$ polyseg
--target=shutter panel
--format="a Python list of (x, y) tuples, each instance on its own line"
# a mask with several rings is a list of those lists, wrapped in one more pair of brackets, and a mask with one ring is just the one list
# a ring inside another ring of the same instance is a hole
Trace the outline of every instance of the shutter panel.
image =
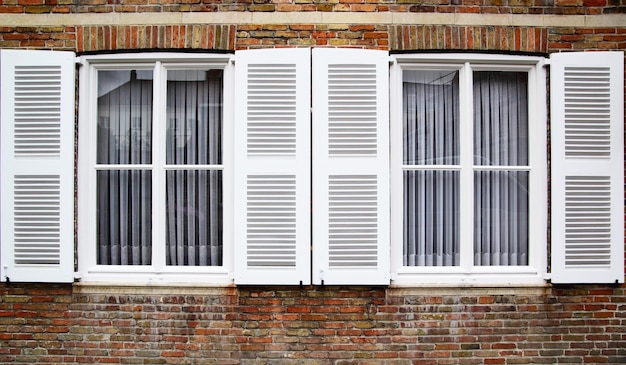
[(552, 283), (605, 283), (624, 282), (624, 235), (623, 198), (624, 194), (623, 135), (624, 118), (623, 111), (624, 54), (620, 52), (563, 53), (551, 55), (552, 204)]
[(235, 167), (235, 284), (310, 284), (310, 49), (245, 50), (236, 52)]
[(313, 284), (357, 284), (388, 285), (390, 281), (389, 264), (389, 161), (388, 132), (389, 128), (388, 105), (388, 53), (384, 51), (347, 49), (313, 49), (313, 266)]
[(1, 166), (2, 185), (1, 192), (2, 215), (1, 219), (2, 281), (39, 282), (72, 282), (74, 269), (74, 117), (75, 74), (74, 54), (70, 52), (0, 50), (1, 104), (1, 133), (2, 137)]

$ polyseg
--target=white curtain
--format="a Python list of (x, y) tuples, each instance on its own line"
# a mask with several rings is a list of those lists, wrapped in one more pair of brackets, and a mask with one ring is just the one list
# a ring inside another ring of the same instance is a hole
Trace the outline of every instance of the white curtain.
[[(512, 265), (528, 265), (528, 171), (497, 170), (486, 171), (474, 171), (474, 264), (479, 266)], [(523, 72), (486, 72), (474, 72), (474, 164), (481, 166), (508, 166), (523, 167), (528, 165), (528, 123), (527, 74)]]
[[(403, 260), (405, 266), (451, 266), (459, 264), (459, 171), (451, 169), (446, 169), (445, 165), (459, 165), (459, 80), (457, 71), (406, 71), (404, 75), (403, 90), (403, 163), (406, 167), (404, 173), (404, 253)], [(437, 170), (424, 166), (438, 166)]]
[[(205, 266), (218, 266), (222, 264), (222, 171), (210, 168), (182, 169), (174, 168), (166, 170), (166, 261), (168, 265)], [(221, 147), (222, 123), (222, 73), (217, 71), (192, 70), (168, 72), (166, 156), (166, 165), (220, 165), (222, 161)]]
[[(110, 167), (98, 170), (98, 263), (105, 265), (150, 265), (152, 255), (152, 214), (165, 214), (165, 255), (167, 265), (209, 266), (222, 264), (222, 175), (221, 171), (222, 85), (222, 71), (189, 70), (185, 71), (168, 71), (166, 110), (166, 120), (152, 122), (152, 71), (99, 71), (98, 128), (98, 164), (115, 165), (143, 165), (144, 169)], [(164, 128), (166, 152), (165, 183), (166, 195), (165, 212), (152, 212), (152, 182), (154, 173), (145, 165), (152, 164), (152, 128)]]
[[(97, 219), (98, 263), (104, 265), (151, 265), (152, 233), (151, 213), (152, 209), (152, 173), (148, 170), (111, 168), (99, 170), (97, 174)], [(152, 115), (152, 71), (99, 71), (97, 163), (105, 165), (138, 165), (151, 163)]]
[[(460, 178), (459, 171), (446, 166), (459, 164), (459, 84), (458, 73), (453, 71), (405, 71), (403, 87), (404, 215), (404, 266), (454, 266), (460, 264), (460, 214), (459, 210)], [(474, 172), (474, 265), (526, 265), (528, 261), (528, 123), (527, 74), (522, 72), (474, 72), (473, 96), (474, 100), (474, 165), (478, 167)]]

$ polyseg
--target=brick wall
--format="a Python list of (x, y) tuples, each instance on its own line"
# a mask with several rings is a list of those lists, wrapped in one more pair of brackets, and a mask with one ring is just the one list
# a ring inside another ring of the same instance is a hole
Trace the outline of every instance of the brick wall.
[(250, 48), (318, 46), (350, 47), (384, 49), (395, 51), (428, 50), (460, 50), (545, 53), (567, 50), (626, 50), (626, 27), (600, 27), (596, 28), (505, 26), (420, 25), (354, 24), (240, 24), (236, 25), (208, 24), (164, 25), (103, 25), (71, 26), (0, 26), (0, 48), (30, 48), (72, 50), (79, 52), (149, 49), (183, 49), (230, 50)]
[(326, 1), (304, 0), (182, 0), (3, 0), (0, 6), (0, 13), (79, 13), (142, 12), (205, 12), (228, 11), (253, 12), (309, 12), (313, 11), (326, 12), (396, 12), (479, 13), (546, 14), (588, 15), (624, 13), (625, 3), (619, 0), (399, 0), (395, 1), (381, 0), (334, 0)]
[(394, 289), (359, 287), (280, 287), (224, 289), (196, 288), (117, 288), (86, 286), (0, 285), (0, 363), (115, 363), (138, 364), (317, 364), (356, 365), (389, 364), (487, 364), (626, 363), (626, 287), (583, 287), (476, 289)]
[[(626, 363), (626, 287), (570, 286), (537, 288), (411, 289), (356, 287), (253, 287), (227, 288), (115, 287), (75, 285), (0, 284), (0, 363), (245, 364), (371, 365), (376, 364), (483, 364)], [(0, 48), (62, 49), (80, 52), (170, 49), (231, 51), (236, 49), (295, 46), (332, 46), (388, 49), (394, 51), (426, 50), (479, 51), (550, 53), (563, 50), (626, 49), (626, 22), (586, 25), (581, 19), (626, 13), (624, 0), (255, 0), (0, 0)], [(508, 14), (522, 18), (516, 25), (500, 21)], [(288, 12), (296, 12), (304, 18), (295, 18)], [(575, 16), (555, 19), (553, 15)]]
[(36, 48), (47, 49), (76, 50), (76, 28), (72, 26), (4, 26), (0, 25), (0, 48)]

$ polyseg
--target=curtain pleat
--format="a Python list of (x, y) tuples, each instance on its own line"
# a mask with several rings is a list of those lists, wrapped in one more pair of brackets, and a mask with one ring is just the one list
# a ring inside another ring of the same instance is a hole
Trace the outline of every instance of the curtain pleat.
[[(217, 202), (217, 204), (209, 204), (209, 219), (217, 224), (209, 224), (207, 233), (209, 237), (208, 248), (208, 260), (205, 265), (218, 266), (222, 266), (222, 252), (223, 248), (222, 231), (223, 224), (222, 199), (223, 194), (222, 183), (222, 173), (218, 171), (214, 171), (204, 178), (210, 182), (209, 186), (214, 187), (208, 190), (208, 201)], [(209, 107), (205, 111), (209, 120), (214, 122), (210, 124), (214, 143), (209, 145), (208, 158), (209, 163), (222, 163), (222, 107), (223, 103), (222, 96), (222, 76), (209, 83), (209, 96), (208, 94)]]

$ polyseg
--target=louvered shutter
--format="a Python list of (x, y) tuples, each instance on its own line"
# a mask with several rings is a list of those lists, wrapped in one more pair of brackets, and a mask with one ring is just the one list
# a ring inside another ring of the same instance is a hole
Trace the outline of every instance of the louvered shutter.
[(288, 49), (246, 50), (236, 52), (235, 127), (235, 283), (240, 284), (310, 284), (310, 49)]
[(388, 105), (388, 53), (384, 51), (347, 49), (313, 49), (313, 258), (313, 284), (359, 284), (388, 285), (390, 280), (389, 263), (389, 161), (388, 132), (389, 128)]
[(74, 92), (75, 56), (70, 52), (0, 50), (1, 108), (1, 185), (1, 233), (2, 281), (26, 282), (73, 282), (74, 265)]
[(560, 53), (551, 56), (551, 78), (552, 188), (552, 283), (591, 283), (624, 282), (624, 235), (623, 198), (624, 194), (623, 135), (624, 116), (623, 111), (623, 72), (624, 54), (620, 52), (591, 52), (587, 53)]

